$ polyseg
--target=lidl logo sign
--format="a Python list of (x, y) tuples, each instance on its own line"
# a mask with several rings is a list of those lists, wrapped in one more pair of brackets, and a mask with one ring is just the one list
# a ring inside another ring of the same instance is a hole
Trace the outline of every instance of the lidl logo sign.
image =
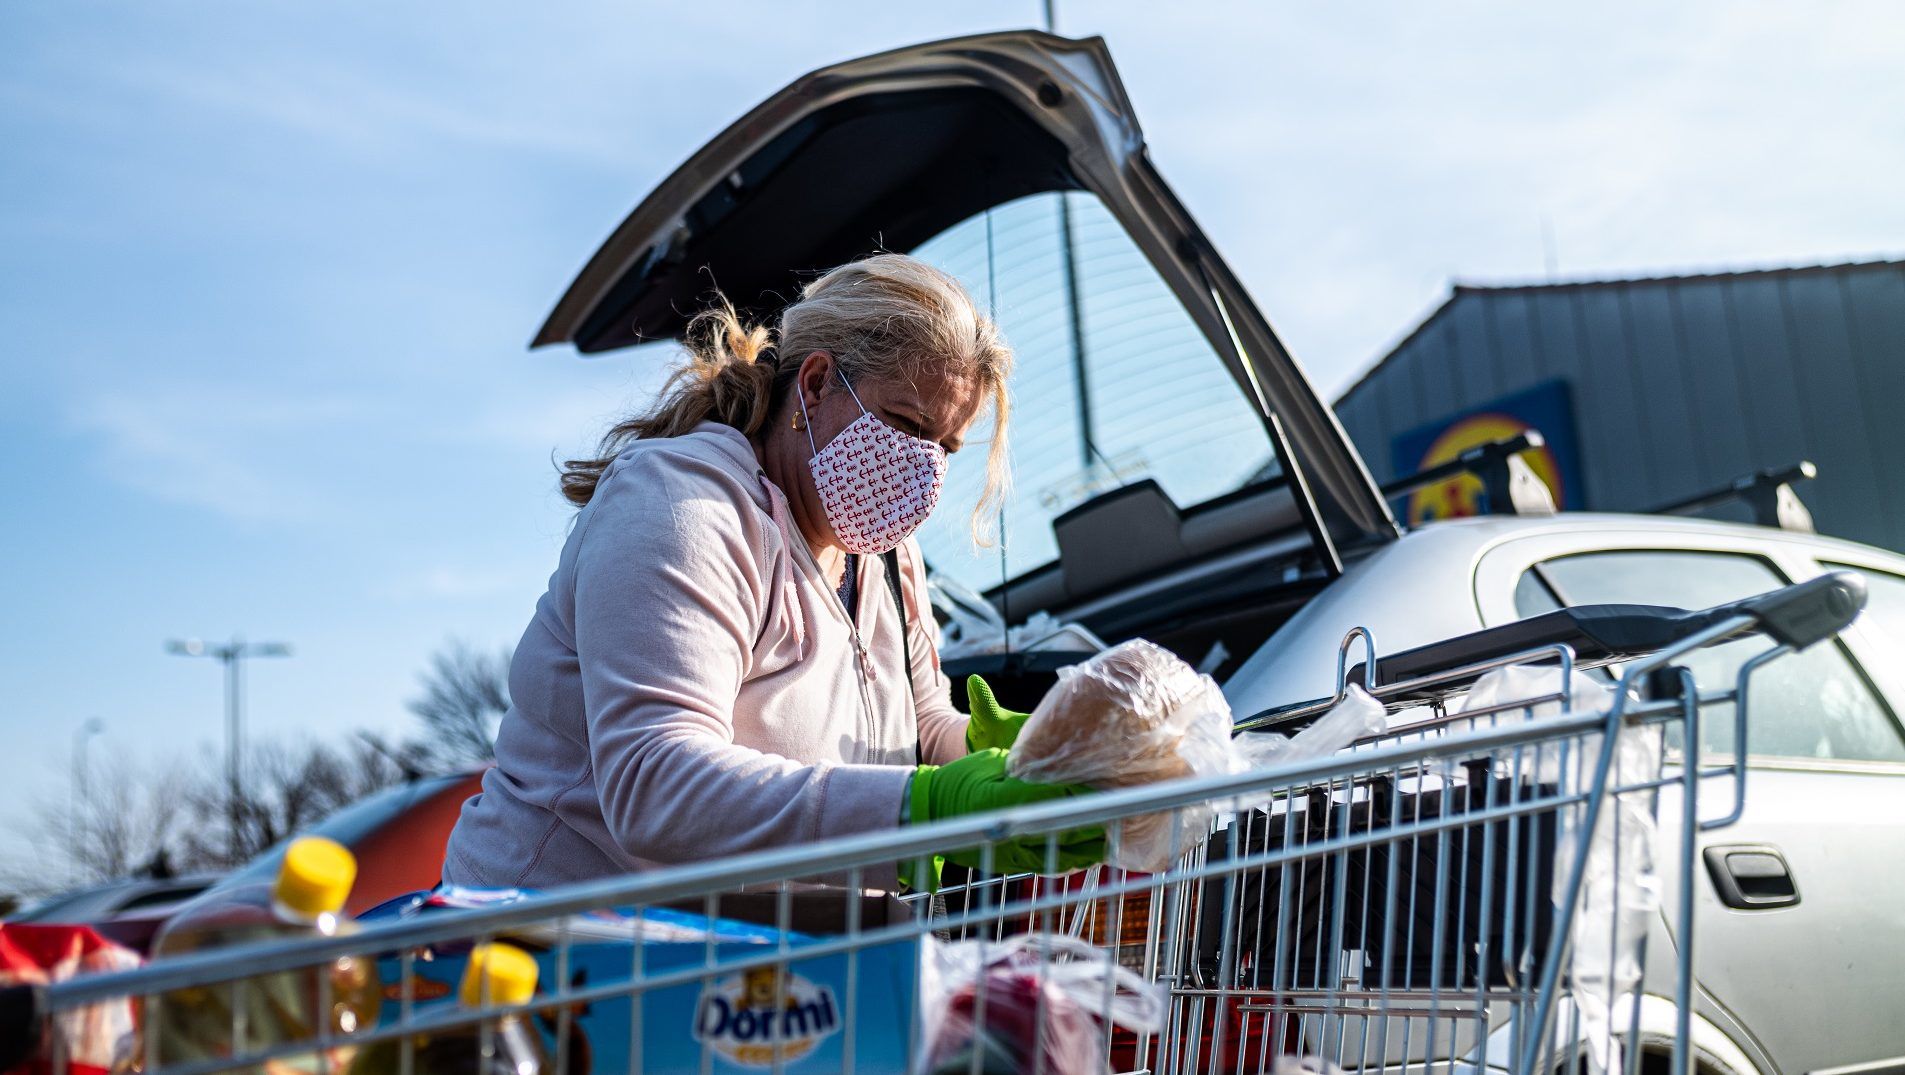
[(694, 1037), (737, 1064), (753, 1067), (767, 1067), (796, 1060), (813, 1051), (820, 1042), (841, 1030), (839, 1010), (832, 989), (776, 967), (761, 967), (715, 980), (703, 989), (695, 1018)]
[[(1392, 457), (1398, 478), (1453, 460), (1469, 449), (1532, 429), (1541, 432), (1546, 446), (1523, 453), (1522, 458), (1548, 487), (1558, 508), (1575, 511), (1584, 507), (1577, 462), (1573, 421), (1565, 383), (1556, 379), (1402, 434), (1394, 439)], [(1412, 492), (1406, 506), (1407, 522), (1413, 526), (1440, 519), (1479, 515), (1483, 509), (1483, 485), (1477, 477), (1464, 475)]]
[[(1447, 427), (1432, 443), (1414, 469), (1418, 471), (1453, 460), (1469, 449), (1513, 436), (1534, 427), (1512, 416), (1494, 413), (1484, 413), (1463, 418)], [(1472, 475), (1461, 476), (1415, 491), (1410, 497), (1407, 514), (1409, 524), (1413, 526), (1437, 519), (1481, 515), (1483, 508), (1483, 482)], [(1551, 449), (1546, 446), (1523, 453), (1522, 458), (1548, 487), (1558, 505), (1562, 500), (1564, 488)]]

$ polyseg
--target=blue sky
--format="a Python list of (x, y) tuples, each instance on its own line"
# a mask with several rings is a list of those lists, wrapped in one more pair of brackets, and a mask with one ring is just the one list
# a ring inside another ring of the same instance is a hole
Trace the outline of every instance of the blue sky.
[[(434, 6), (348, 2), (120, 4), (23, 0), (0, 6), (0, 470), (7, 494), (0, 569), (0, 727), (23, 794), (0, 806), (0, 824), (13, 829), (24, 801), (62, 789), (74, 730), (92, 715), (108, 728), (93, 750), (139, 763), (212, 753), (221, 735), (216, 665), (163, 656), (167, 636), (244, 634), (294, 643), (295, 658), (254, 665), (249, 704), (255, 729), (323, 735), (402, 727), (419, 668), (448, 637), (494, 646), (515, 641), (551, 568), (570, 513), (555, 493), (550, 456), (580, 450), (655, 383), (658, 356), (525, 352), (525, 342), (582, 262), (630, 206), (700, 142), (782, 83), (821, 63), (932, 37), (1031, 24), (1038, 3), (447, 4)], [(1837, 260), (1905, 252), (1902, 10), (1891, 4), (1598, 3), (1576, 11), (1512, 4), (1187, 4), (1061, 3), (1061, 31), (1108, 37), (1160, 165), (1326, 392), (1340, 387), (1441, 297), (1451, 279), (1540, 278), (1546, 220), (1563, 277)]]

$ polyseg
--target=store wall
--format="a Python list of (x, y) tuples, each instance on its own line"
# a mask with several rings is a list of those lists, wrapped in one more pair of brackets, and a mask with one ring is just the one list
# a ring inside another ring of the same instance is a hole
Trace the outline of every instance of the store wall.
[(1797, 488), (1822, 532), (1905, 551), (1905, 261), (1853, 265), (1599, 283), (1496, 288), (1457, 286), (1450, 300), (1343, 396), (1336, 410), (1380, 481), (1400, 475), (1397, 443), (1548, 382), (1561, 382), (1571, 413), (1582, 506), (1590, 510), (1643, 510), (1718, 486), (1755, 469), (1812, 459), (1821, 477)]

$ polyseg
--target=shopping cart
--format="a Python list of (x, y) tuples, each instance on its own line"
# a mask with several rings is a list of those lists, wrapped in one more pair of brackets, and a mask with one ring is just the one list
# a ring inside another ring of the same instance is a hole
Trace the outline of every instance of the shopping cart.
[[(385, 990), (380, 1017), (347, 1033), (326, 1024), (301, 1041), (254, 1041), (235, 1019), (228, 1054), (170, 1062), (150, 1022), (118, 1066), (190, 1074), (285, 1063), (312, 1071), (378, 1041), (398, 1042), (399, 1072), (418, 1071), (413, 1042), (468, 1030), (489, 1044), (501, 1018), (533, 1018), (557, 1071), (1000, 1071), (1000, 1052), (945, 1050), (949, 1004), (969, 1023), (1030, 1038), (1031, 1071), (1284, 1072), (1292, 1070), (1515, 1072), (1688, 1070), (1691, 1059), (1694, 833), (1736, 821), (1746, 794), (1746, 712), (1754, 670), (1844, 628), (1864, 605), (1863, 581), (1844, 572), (1701, 613), (1627, 606), (1574, 609), (1383, 658), (1366, 630), (1351, 631), (1338, 655), (1338, 695), (1244, 718), (1239, 735), (1293, 730), (1325, 714), (1358, 683), (1391, 711), (1390, 730), (1342, 752), (1245, 773), (1183, 780), (589, 883), (494, 906), (421, 913), (370, 923), (353, 936), (235, 948), (54, 985), (35, 994), (41, 1028), (109, 1004), (145, 1006), (182, 988), (240, 993), (267, 975), (304, 974), (328, 1011), (327, 965), (342, 957), (379, 958)], [(1133, 818), (1215, 808), (1218, 818), (1159, 874), (1101, 868), (1064, 878), (994, 876), (992, 850), (1006, 837), (1043, 837), (1049, 864), (1064, 831), (1102, 824), (1115, 842)], [(446, 981), (470, 946), (498, 938), (533, 950), (544, 970), (540, 992), (527, 1005), (455, 1004)], [(1677, 660), (1695, 649), (1751, 634), (1767, 640), (1730, 685), (1697, 685)], [(928, 894), (886, 897), (902, 865), (928, 877), (932, 854), (974, 847), (976, 867)], [(1700, 721), (1730, 706), (1735, 756), (1702, 759)], [(965, 987), (935, 978), (951, 952), (983, 972)], [(1009, 966), (1031, 987), (1002, 993), (983, 969)], [(63, 1036), (48, 1034), (48, 1069), (68, 1070)], [(1533, 675), (1546, 687), (1511, 698), (1502, 683)], [(1077, 1053), (1079, 1014), (1097, 1033), (1088, 1056)], [(1665, 880), (1675, 906), (1655, 906)]]

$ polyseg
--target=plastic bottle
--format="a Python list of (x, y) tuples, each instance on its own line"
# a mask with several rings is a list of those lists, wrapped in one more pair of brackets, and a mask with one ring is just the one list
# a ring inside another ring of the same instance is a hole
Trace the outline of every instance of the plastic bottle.
[[(345, 956), (318, 967), (302, 968), (167, 992), (158, 999), (146, 1029), (161, 1065), (248, 1053), (270, 1045), (312, 1039), (326, 1021), (332, 1034), (347, 1034), (375, 1025), (381, 1000), (381, 984), (373, 957)], [(154, 943), (155, 960), (239, 944), (350, 933), (355, 926), (340, 914), (357, 875), (354, 857), (343, 845), (321, 837), (303, 837), (289, 844), (275, 882), (239, 888), (212, 906), (169, 921)], [(320, 1053), (301, 1054), (272, 1061), (272, 1069), (324, 1073), (342, 1070), (351, 1057), (349, 1046), (337, 1046)], [(243, 1020), (242, 1045), (234, 1040), (234, 996)], [(328, 1013), (319, 1008), (328, 999)]]
[[(541, 1036), (525, 1013), (511, 1011), (485, 1026), (476, 1024), (411, 1036), (413, 1075), (536, 1075), (553, 1070)], [(467, 1008), (523, 1005), (535, 996), (539, 969), (532, 955), (509, 944), (491, 943), (473, 948), (461, 983), (460, 1002)], [(394, 1075), (402, 1071), (403, 1039), (384, 1039), (360, 1049), (350, 1068), (350, 1075)]]

